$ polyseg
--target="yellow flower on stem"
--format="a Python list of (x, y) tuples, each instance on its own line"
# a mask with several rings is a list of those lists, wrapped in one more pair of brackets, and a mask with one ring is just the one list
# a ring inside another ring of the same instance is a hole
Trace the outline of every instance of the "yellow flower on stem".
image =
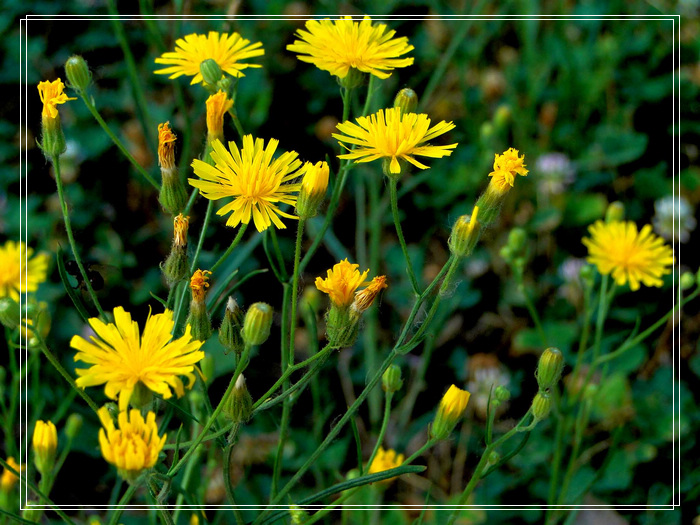
[(118, 418), (118, 428), (116, 428), (107, 408), (103, 407), (98, 410), (98, 415), (103, 426), (99, 432), (99, 441), (102, 454), (106, 461), (116, 466), (121, 476), (130, 482), (134, 481), (144, 469), (150, 469), (156, 464), (158, 456), (166, 441), (166, 435), (159, 437), (154, 413), (149, 411), (144, 419), (139, 410), (133, 408), (130, 412), (120, 411)]
[(226, 222), (227, 226), (234, 227), (241, 223), (248, 224), (252, 216), (257, 230), (261, 233), (273, 224), (280, 229), (286, 228), (278, 216), (294, 219), (298, 217), (281, 211), (276, 203), (295, 205), (297, 197), (291, 193), (298, 192), (301, 185), (297, 183), (288, 183), (299, 175), (296, 171), (301, 165), (301, 161), (297, 159), (298, 154), (293, 151), (284, 153), (277, 158), (273, 157), (280, 141), (271, 138), (266, 147), (262, 139), (253, 139), (252, 135), (244, 135), (242, 150), (233, 142), (228, 142), (229, 150), (217, 139), (212, 144), (213, 150), (211, 154), (214, 166), (195, 158), (192, 164), (194, 172), (201, 179), (188, 179), (189, 183), (200, 190), (203, 197), (212, 200), (230, 197), (234, 199), (217, 211), (217, 215), (224, 215), (233, 212)]
[(208, 281), (209, 280), (209, 276), (212, 272), (208, 270), (197, 269), (192, 276), (190, 282), (190, 286), (192, 294), (192, 300), (199, 303), (203, 302), (206, 294), (206, 290), (210, 285)]
[(57, 105), (72, 100), (78, 100), (74, 97), (68, 97), (64, 92), (64, 83), (59, 78), (52, 82), (48, 81), (41, 81), (37, 87), (39, 92), (41, 101), (43, 104), (42, 115), (42, 119), (56, 119), (58, 116), (58, 112)]
[(155, 71), (155, 74), (167, 74), (172, 79), (185, 75), (193, 77), (191, 84), (202, 83), (203, 79), (200, 69), (200, 64), (204, 61), (210, 59), (215, 61), (221, 70), (235, 77), (244, 77), (242, 70), (249, 68), (261, 68), (259, 64), (242, 63), (241, 60), (264, 55), (261, 41), (251, 45), (249, 40), (243, 38), (237, 33), (228, 34), (211, 31), (207, 35), (199, 34), (191, 34), (177, 40), (174, 52), (167, 52), (155, 59), (155, 63), (171, 66)]
[(15, 301), (19, 301), (20, 295), (26, 292), (33, 292), (37, 290), (39, 285), (46, 280), (48, 268), (49, 255), (42, 253), (33, 256), (34, 250), (28, 247), (21, 241), (17, 242), (8, 239), (0, 248), (0, 297), (9, 297)]
[(353, 69), (366, 73), (370, 73), (382, 79), (388, 78), (395, 68), (410, 66), (414, 62), (413, 58), (398, 58), (414, 49), (406, 37), (394, 38), (395, 30), (388, 31), (385, 24), (373, 25), (368, 15), (359, 23), (352, 20), (350, 15), (338, 20), (310, 20), (306, 22), (306, 30), (298, 30), (296, 36), (300, 39), (287, 46), (288, 50), (296, 53), (299, 60), (309, 63), (342, 79)]
[(296, 211), (299, 217), (306, 219), (315, 216), (321, 203), (325, 197), (327, 189), (329, 176), (329, 168), (327, 162), (320, 162), (313, 164), (310, 162), (306, 162), (297, 174), (303, 175), (300, 192), (297, 200)]
[(35, 426), (32, 443), (33, 447), (35, 465), (38, 471), (43, 475), (48, 475), (53, 467), (56, 453), (57, 443), (57, 433), (55, 425), (50, 421), (46, 422), (38, 420)]
[(664, 283), (660, 277), (671, 272), (670, 266), (674, 263), (673, 250), (661, 238), (652, 233), (652, 225), (646, 225), (638, 232), (636, 224), (631, 221), (617, 221), (609, 223), (599, 220), (588, 228), (591, 238), (585, 238), (581, 241), (588, 249), (589, 255), (586, 260), (595, 265), (601, 274), (611, 274), (617, 285), (621, 286), (629, 282), (632, 291), (638, 290), (641, 285), (659, 287)]
[(171, 170), (175, 167), (175, 162), (174, 153), (175, 143), (177, 138), (175, 134), (171, 129), (169, 121), (158, 125), (158, 161), (162, 169)]
[[(392, 449), (386, 450), (380, 446), (368, 470), (368, 474), (373, 474), (400, 467), (404, 460), (404, 454), (398, 454)], [(397, 478), (393, 477), (382, 481), (385, 483), (389, 482)]]
[(467, 391), (459, 388), (452, 384), (441, 400), (436, 416), (430, 431), (431, 436), (435, 439), (444, 439), (448, 437), (465, 411), (471, 394)]
[(501, 155), (495, 153), (495, 158), (493, 166), (493, 171), (488, 175), (493, 178), (490, 184), (494, 184), (501, 193), (507, 192), (510, 188), (514, 186), (515, 175), (527, 176), (529, 170), (525, 169), (524, 156), (518, 157), (518, 150), (511, 147)]
[(222, 141), (224, 137), (223, 129), (224, 115), (233, 105), (233, 100), (229, 99), (226, 93), (219, 90), (216, 94), (209, 96), (206, 102), (206, 119), (208, 135), (207, 140), (211, 142), (217, 139)]
[(355, 298), (351, 306), (352, 310), (357, 314), (361, 314), (371, 306), (381, 290), (388, 287), (385, 276), (374, 277), (367, 287), (360, 291), (355, 292)]
[[(357, 118), (357, 124), (347, 121), (337, 125), (337, 129), (345, 135), (331, 134), (350, 152), (337, 157), (344, 159), (350, 159), (359, 162), (369, 162), (379, 159), (385, 159), (389, 162), (389, 172), (396, 175), (401, 173), (400, 159), (408, 162), (421, 169), (429, 168), (415, 159), (415, 155), (436, 158), (440, 158), (451, 154), (457, 143), (441, 146), (434, 146), (424, 143), (456, 127), (453, 123), (443, 121), (430, 128), (431, 119), (425, 114), (403, 113), (400, 108), (388, 108), (370, 116)], [(353, 151), (347, 144), (358, 146)]]
[(161, 314), (149, 315), (143, 333), (139, 335), (139, 326), (121, 306), (114, 309), (114, 323), (106, 324), (98, 318), (89, 318), (89, 324), (97, 335), (88, 341), (76, 335), (70, 340), (70, 346), (78, 351), (74, 357), (74, 361), (81, 361), (93, 365), (87, 369), (75, 369), (79, 377), (75, 382), (81, 388), (105, 384), (105, 395), (111, 399), (118, 399), (120, 411), (126, 410), (136, 387), (161, 394), (165, 400), (171, 397), (173, 388), (178, 397), (184, 396), (184, 384), (178, 376), (187, 376), (189, 383), (186, 388), (190, 389), (195, 379), (193, 372), (196, 363), (205, 356), (199, 349), (203, 343), (192, 339), (189, 325), (182, 337), (173, 340), (171, 334), (174, 324), (172, 311), (168, 310)]
[[(8, 493), (14, 488), (19, 479), (15, 474), (6, 468), (3, 468), (2, 476), (1, 474), (0, 479), (0, 491)], [(18, 472), (21, 473), (26, 469), (26, 465), (19, 465), (13, 457), (8, 457), (6, 461), (8, 465)]]
[(318, 290), (328, 294), (333, 304), (340, 308), (347, 308), (353, 303), (356, 290), (361, 286), (365, 284), (369, 269), (362, 273), (358, 272), (359, 265), (351, 263), (346, 259), (334, 265), (333, 268), (328, 270), (326, 280), (319, 277), (316, 278), (315, 284)]

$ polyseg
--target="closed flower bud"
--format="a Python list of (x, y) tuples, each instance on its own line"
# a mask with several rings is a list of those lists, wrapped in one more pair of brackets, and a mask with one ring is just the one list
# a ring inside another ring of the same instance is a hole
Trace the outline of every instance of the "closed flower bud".
[(20, 309), (19, 304), (9, 297), (2, 297), (0, 300), (0, 321), (6, 328), (14, 329), (20, 325)]
[(64, 431), (68, 439), (71, 440), (75, 439), (79, 433), (82, 427), (83, 423), (83, 417), (79, 414), (73, 413), (68, 416), (65, 424)]
[(492, 401), (496, 407), (503, 403), (508, 401), (511, 396), (510, 392), (504, 385), (499, 385), (494, 389), (493, 394)]
[(418, 104), (418, 97), (415, 91), (410, 88), (402, 88), (397, 94), (394, 100), (394, 107), (400, 108), (402, 113), (413, 113), (416, 111)]
[(385, 392), (389, 393), (393, 393), (401, 389), (403, 382), (401, 376), (401, 370), (399, 366), (392, 364), (387, 369), (384, 373), (382, 377), (382, 387)]
[[(0, 493), (9, 493), (14, 487), (19, 480), (19, 478), (13, 472), (6, 468), (3, 468), (3, 472), (0, 476)], [(26, 470), (26, 465), (21, 465), (17, 463), (13, 457), (8, 457), (6, 461), (8, 465), (18, 472), (22, 473)]]
[(619, 201), (615, 201), (610, 203), (606, 211), (605, 218), (605, 222), (608, 223), (623, 221), (625, 217), (625, 208), (623, 203)]
[(477, 218), (479, 210), (478, 206), (475, 206), (471, 215), (464, 215), (458, 218), (453, 227), (448, 243), (451, 253), (458, 257), (465, 257), (470, 255), (479, 238), (480, 230), (480, 226)]
[(441, 400), (436, 416), (430, 430), (430, 436), (434, 439), (442, 440), (448, 437), (465, 411), (471, 394), (468, 391), (460, 389), (452, 384)]
[(200, 72), (203, 78), (205, 83), (212, 86), (216, 84), (221, 78), (223, 74), (221, 68), (217, 62), (213, 58), (208, 58), (200, 63)]
[(301, 218), (305, 219), (310, 218), (315, 216), (321, 203), (325, 197), (328, 184), (329, 172), (329, 168), (327, 162), (319, 162), (315, 164), (306, 161), (299, 173), (303, 175), (301, 186), (296, 206), (297, 215)]
[(681, 275), (680, 282), (680, 286), (683, 291), (689, 289), (695, 285), (695, 276), (690, 272), (685, 272)]
[[(211, 147), (211, 143), (217, 140), (224, 141), (224, 131), (223, 126), (225, 113), (233, 107), (233, 100), (229, 99), (226, 92), (222, 91), (218, 91), (217, 93), (210, 96), (206, 102), (207, 141), (208, 151)], [(209, 162), (209, 158), (205, 158), (205, 161)]]
[(210, 384), (214, 377), (215, 371), (215, 361), (213, 356), (208, 354), (200, 361), (200, 367), (204, 381)]
[(206, 289), (209, 287), (208, 276), (211, 272), (207, 270), (203, 270), (197, 269), (190, 280), (190, 286), (192, 293), (192, 299), (190, 303), (190, 308), (186, 323), (191, 326), (191, 333), (192, 337), (200, 341), (205, 341), (210, 337), (212, 332), (211, 321), (207, 312), (205, 303)]
[(503, 104), (498, 107), (494, 115), (493, 121), (497, 129), (502, 129), (507, 125), (511, 118), (512, 113), (511, 109), (509, 105)]
[(496, 451), (492, 451), (489, 455), (488, 460), (487, 459), (488, 466), (496, 465), (500, 460), (501, 459), (501, 455)]
[(539, 421), (544, 419), (548, 416), (551, 409), (551, 400), (549, 394), (545, 392), (539, 391), (535, 396), (532, 403), (531, 408), (535, 421)]
[(555, 386), (561, 377), (562, 370), (564, 365), (562, 353), (556, 348), (547, 348), (541, 355), (538, 364), (536, 375), (537, 380), (540, 390), (546, 390)]
[(273, 310), (271, 306), (261, 301), (250, 306), (246, 313), (243, 326), (241, 333), (244, 341), (247, 345), (259, 345), (263, 343), (268, 339), (273, 319)]
[(340, 85), (347, 90), (353, 89), (359, 86), (363, 83), (364, 79), (364, 74), (356, 68), (350, 67), (345, 77), (342, 78), (338, 77), (337, 80)]
[(187, 253), (187, 237), (189, 218), (179, 214), (174, 219), (174, 238), (170, 253), (162, 267), (163, 273), (170, 287), (186, 277), (189, 270), (189, 265)]
[(74, 55), (67, 60), (64, 66), (67, 79), (70, 87), (78, 92), (85, 92), (91, 83), (91, 74), (85, 60), (80, 55)]
[(224, 408), (225, 415), (234, 423), (245, 423), (249, 420), (252, 410), (253, 400), (247, 388), (244, 376), (240, 374), (237, 379), (233, 389)]
[(38, 420), (35, 426), (32, 443), (33, 447), (35, 465), (38, 471), (44, 476), (48, 476), (53, 468), (56, 454), (57, 442), (57, 433), (55, 425), (50, 421), (46, 422)]
[(244, 342), (241, 333), (243, 327), (244, 319), (243, 311), (232, 297), (229, 297), (223, 320), (218, 333), (220, 342), (225, 349), (225, 353), (231, 351), (235, 351), (236, 355), (240, 355), (244, 348)]

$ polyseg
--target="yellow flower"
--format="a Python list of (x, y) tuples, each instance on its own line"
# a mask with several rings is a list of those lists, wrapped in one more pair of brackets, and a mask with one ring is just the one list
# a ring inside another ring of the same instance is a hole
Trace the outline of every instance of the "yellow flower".
[[(442, 121), (430, 129), (430, 120), (426, 114), (402, 113), (401, 108), (389, 108), (367, 117), (359, 117), (356, 124), (347, 121), (337, 125), (338, 130), (346, 135), (332, 134), (350, 153), (339, 155), (339, 158), (352, 159), (358, 162), (368, 162), (382, 158), (390, 159), (390, 173), (399, 175), (401, 168), (398, 159), (402, 159), (421, 169), (429, 168), (415, 159), (414, 155), (438, 158), (450, 155), (458, 143), (442, 146), (432, 146), (424, 143), (454, 128), (454, 123)], [(358, 146), (352, 151), (345, 143)]]
[(364, 284), (369, 273), (369, 269), (362, 273), (358, 272), (359, 265), (351, 263), (346, 259), (334, 265), (332, 269), (328, 270), (326, 280), (319, 277), (316, 278), (315, 285), (320, 291), (328, 294), (333, 304), (340, 308), (347, 308), (353, 303), (356, 290)]
[(183, 381), (177, 376), (184, 375), (190, 380), (186, 388), (191, 388), (194, 381), (193, 371), (196, 364), (205, 356), (199, 349), (203, 343), (192, 339), (189, 325), (180, 339), (172, 340), (171, 334), (174, 324), (172, 311), (168, 310), (161, 314), (149, 315), (142, 335), (140, 337), (138, 325), (121, 306), (114, 309), (115, 323), (106, 324), (98, 318), (89, 319), (90, 325), (98, 337), (90, 336), (90, 342), (77, 335), (71, 339), (70, 346), (78, 351), (73, 360), (91, 364), (91, 368), (75, 370), (79, 376), (75, 383), (81, 388), (105, 384), (105, 394), (111, 399), (119, 399), (120, 411), (126, 410), (132, 394), (139, 383), (152, 391), (160, 394), (166, 399), (171, 398), (173, 388), (178, 397), (184, 395)]
[(385, 24), (373, 25), (368, 15), (359, 23), (347, 16), (338, 20), (310, 20), (306, 22), (306, 31), (298, 29), (297, 36), (301, 40), (295, 40), (293, 44), (286, 46), (288, 50), (296, 53), (299, 60), (316, 65), (319, 69), (327, 71), (340, 78), (345, 78), (351, 68), (374, 75), (382, 79), (389, 77), (393, 69), (413, 65), (414, 58), (398, 58), (414, 49), (406, 37), (394, 38), (395, 30), (388, 31)]
[(33, 257), (34, 250), (28, 247), (22, 242), (15, 242), (9, 239), (0, 249), (0, 297), (9, 297), (15, 301), (19, 301), (22, 293), (36, 291), (40, 283), (46, 280), (49, 258), (47, 254), (40, 253)]
[(159, 165), (166, 170), (175, 168), (174, 149), (177, 137), (172, 131), (168, 122), (158, 124), (158, 155)]
[(524, 156), (518, 158), (518, 151), (511, 147), (501, 155), (495, 153), (495, 158), (493, 166), (493, 170), (488, 176), (493, 178), (490, 184), (494, 184), (500, 193), (504, 193), (514, 186), (515, 175), (527, 176), (529, 170), (525, 169)]
[[(0, 491), (8, 493), (13, 489), (19, 479), (15, 474), (6, 468), (3, 468), (3, 472), (0, 478)], [(22, 473), (27, 466), (18, 464), (13, 457), (9, 457), (6, 461), (8, 465), (18, 472)]]
[(55, 425), (51, 421), (45, 422), (39, 419), (36, 423), (32, 439), (36, 469), (43, 475), (47, 475), (53, 467), (56, 453), (57, 443), (57, 433)]
[(388, 287), (385, 276), (378, 276), (374, 278), (365, 289), (355, 292), (355, 298), (351, 306), (353, 311), (359, 314), (362, 313), (370, 307), (381, 290)]
[(234, 77), (243, 77), (242, 69), (250, 68), (261, 68), (258, 64), (240, 63), (241, 60), (264, 55), (261, 42), (250, 44), (249, 40), (243, 38), (237, 33), (227, 34), (210, 31), (208, 35), (196, 34), (190, 34), (176, 41), (176, 47), (174, 52), (166, 52), (161, 57), (154, 59), (156, 64), (171, 65), (154, 73), (170, 75), (169, 79), (177, 78), (183, 75), (193, 76), (191, 85), (204, 81), (200, 72), (200, 64), (207, 59), (213, 59), (222, 70)]
[(444, 439), (448, 437), (463, 414), (466, 409), (470, 396), (470, 392), (461, 389), (452, 384), (441, 400), (436, 416), (430, 430), (432, 438), (439, 439)]
[(64, 85), (60, 78), (59, 78), (52, 82), (46, 81), (40, 82), (37, 87), (40, 95), (41, 102), (43, 103), (42, 118), (55, 119), (58, 115), (57, 104), (63, 104), (70, 100), (76, 100), (76, 97), (68, 97), (63, 91)]
[(324, 196), (327, 190), (329, 175), (329, 165), (325, 162), (322, 161), (315, 164), (307, 161), (299, 172), (300, 176), (303, 172), (303, 177), (301, 185), (303, 190), (310, 196)]
[[(392, 449), (386, 450), (382, 447), (379, 447), (378, 451), (369, 467), (368, 474), (372, 474), (381, 472), (401, 466), (404, 460), (404, 454), (398, 454)], [(388, 478), (382, 482), (388, 482), (397, 478)]]
[(286, 152), (275, 159), (273, 157), (278, 145), (279, 141), (272, 138), (265, 147), (263, 139), (253, 139), (252, 135), (245, 135), (243, 139), (243, 146), (240, 152), (235, 142), (229, 142), (229, 151), (218, 139), (213, 142), (211, 155), (215, 167), (196, 158), (192, 163), (193, 170), (202, 180), (189, 178), (189, 183), (200, 190), (203, 196), (211, 200), (233, 197), (232, 201), (223, 206), (216, 214), (223, 215), (233, 212), (226, 222), (228, 226), (235, 227), (240, 223), (249, 224), (251, 215), (258, 231), (262, 232), (272, 224), (281, 229), (286, 228), (278, 216), (295, 219), (296, 217), (280, 210), (275, 203), (296, 204), (296, 197), (291, 193), (299, 191), (300, 183), (287, 183), (299, 175), (295, 172), (301, 165), (296, 152)]
[(660, 276), (670, 273), (670, 265), (674, 263), (673, 250), (664, 243), (662, 239), (653, 233), (651, 225), (645, 225), (639, 233), (636, 224), (630, 221), (619, 221), (608, 223), (599, 220), (588, 228), (592, 238), (585, 238), (581, 241), (588, 249), (589, 255), (586, 260), (595, 265), (601, 274), (611, 274), (617, 285), (623, 285), (628, 282), (632, 291), (640, 289), (640, 282), (646, 286), (660, 287), (663, 283)]
[(206, 294), (206, 290), (210, 285), (208, 281), (209, 280), (209, 276), (212, 272), (208, 270), (197, 269), (192, 276), (190, 281), (190, 285), (193, 301), (200, 303), (203, 302)]
[(219, 90), (216, 94), (209, 96), (206, 102), (206, 118), (208, 134), (208, 140), (212, 141), (216, 139), (222, 140), (224, 136), (223, 131), (223, 121), (225, 113), (233, 106), (233, 100), (229, 99), (226, 93)]
[(166, 441), (166, 434), (159, 438), (154, 412), (149, 411), (144, 419), (139, 410), (133, 408), (128, 415), (126, 411), (120, 412), (118, 418), (119, 429), (116, 428), (107, 408), (103, 407), (98, 410), (98, 415), (104, 428), (100, 429), (99, 438), (101, 452), (106, 461), (116, 466), (123, 477), (129, 481), (134, 481), (144, 469), (152, 468), (156, 464), (158, 456)]

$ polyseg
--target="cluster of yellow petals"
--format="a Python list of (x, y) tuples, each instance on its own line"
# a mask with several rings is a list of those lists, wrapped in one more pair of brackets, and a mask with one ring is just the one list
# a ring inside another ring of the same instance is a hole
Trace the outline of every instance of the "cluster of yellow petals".
[[(400, 467), (404, 460), (404, 454), (398, 454), (392, 449), (385, 450), (384, 448), (380, 446), (368, 470), (368, 474), (373, 474)], [(388, 478), (382, 482), (388, 482), (396, 478)]]
[(189, 216), (183, 216), (182, 214), (178, 214), (174, 219), (174, 245), (181, 248), (187, 246), (187, 237), (189, 221)]
[(55, 451), (57, 447), (57, 431), (55, 425), (50, 421), (45, 422), (39, 419), (36, 423), (33, 435), (32, 443), (35, 454), (52, 455)]
[(352, 304), (352, 309), (358, 313), (361, 313), (368, 309), (372, 304), (381, 290), (388, 287), (385, 276), (377, 276), (368, 284), (366, 288), (355, 293), (355, 298)]
[(0, 297), (9, 297), (15, 301), (20, 301), (20, 294), (36, 291), (41, 283), (45, 281), (47, 276), (49, 256), (43, 253), (33, 256), (34, 250), (21, 241), (17, 242), (8, 239), (0, 248)]
[(329, 167), (327, 163), (323, 161), (321, 161), (315, 164), (308, 162), (304, 163), (303, 167), (299, 171), (299, 175), (303, 174), (302, 183), (301, 182), (302, 188), (307, 194), (312, 196), (325, 195), (327, 189), (329, 178)]
[(192, 293), (193, 300), (196, 302), (202, 302), (206, 294), (206, 290), (211, 284), (208, 282), (209, 276), (212, 272), (208, 270), (197, 269), (192, 276), (190, 282), (190, 286)]
[(170, 127), (169, 122), (158, 124), (158, 158), (160, 166), (165, 169), (173, 169), (175, 166), (174, 150), (177, 137)]
[(39, 92), (41, 101), (43, 104), (42, 117), (46, 118), (55, 119), (58, 115), (57, 104), (63, 104), (70, 100), (76, 100), (76, 97), (68, 97), (64, 92), (64, 83), (59, 78), (52, 82), (48, 81), (41, 81), (37, 87)]
[[(8, 493), (12, 490), (20, 478), (7, 468), (3, 468), (2, 474), (0, 477), (0, 491)], [(26, 469), (26, 465), (19, 465), (13, 457), (8, 457), (6, 461), (9, 466), (17, 472), (22, 473)]]
[(340, 308), (345, 308), (350, 306), (353, 302), (355, 297), (355, 293), (358, 288), (366, 283), (366, 279), (369, 273), (369, 269), (362, 273), (358, 272), (359, 265), (350, 263), (346, 258), (328, 270), (326, 280), (319, 277), (316, 278), (315, 284), (318, 290), (328, 294), (333, 304)]
[(493, 171), (489, 175), (492, 179), (491, 184), (495, 185), (499, 192), (504, 193), (513, 187), (516, 175), (527, 176), (529, 170), (525, 169), (524, 159), (524, 155), (518, 156), (519, 151), (511, 147), (501, 155), (495, 153), (495, 158), (493, 166)]
[(216, 138), (223, 140), (223, 129), (224, 115), (233, 105), (233, 100), (229, 98), (224, 91), (219, 91), (215, 94), (209, 96), (206, 102), (206, 118), (207, 128), (209, 136), (209, 140), (213, 140)]
[(639, 232), (635, 223), (630, 221), (616, 221), (609, 223), (599, 220), (588, 228), (591, 237), (581, 240), (589, 251), (588, 262), (596, 266), (601, 274), (611, 274), (617, 285), (629, 284), (632, 291), (638, 290), (641, 285), (659, 287), (663, 284), (661, 277), (671, 271), (670, 266), (674, 263), (673, 250), (661, 238), (652, 233), (652, 225), (645, 225)]
[(441, 400), (438, 410), (438, 417), (442, 417), (455, 421), (461, 417), (466, 409), (470, 396), (470, 392), (461, 389), (452, 384)]

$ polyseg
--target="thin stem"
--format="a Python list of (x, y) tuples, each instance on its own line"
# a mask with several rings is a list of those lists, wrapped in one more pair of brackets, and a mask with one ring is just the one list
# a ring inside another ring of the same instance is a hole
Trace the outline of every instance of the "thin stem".
[(214, 272), (228, 257), (240, 242), (247, 228), (248, 224), (242, 222), (239, 227), (239, 231), (229, 247), (226, 251), (217, 261), (211, 268), (211, 271)]
[(228, 112), (231, 117), (237, 132), (241, 140), (242, 140), (245, 134), (242, 126), (236, 111), (233, 107), (228, 110)]
[(368, 466), (371, 466), (373, 460), (382, 444), (389, 420), (391, 411), (391, 403), (393, 395), (393, 392), (388, 391), (385, 395), (385, 399), (384, 414), (378, 437), (373, 450), (367, 463)]
[(300, 274), (299, 270), (300, 256), (301, 252), (302, 238), (305, 222), (305, 218), (300, 218), (298, 225), (296, 239), (294, 260), (293, 277), (291, 295), (291, 309), (289, 346), (288, 365), (293, 365), (295, 357), (295, 333), (297, 321), (298, 290)]
[(117, 504), (117, 508), (114, 508), (111, 515), (110, 520), (108, 525), (117, 525), (120, 519), (125, 507), (131, 499), (136, 491), (138, 487), (136, 484), (129, 484), (128, 488), (122, 497)]
[(61, 176), (59, 155), (53, 155), (52, 162), (54, 169), (57, 189), (66, 231), (73, 255), (78, 266), (82, 277), (91, 299), (99, 313), (100, 318), (106, 322), (106, 316), (97, 298), (91, 282), (88, 277), (78, 251), (72, 229), (66, 201), (65, 198)]
[(427, 450), (440, 441), (432, 438), (431, 438), (420, 448), (405, 460), (401, 465), (407, 465), (411, 463), (420, 456)]
[(397, 187), (397, 178), (390, 178), (390, 189), (392, 214), (398, 238), (407, 264), (407, 268), (412, 287), (416, 295), (420, 295), (421, 293), (420, 289), (413, 267), (406, 243), (404, 237), (400, 221), (398, 206)]

